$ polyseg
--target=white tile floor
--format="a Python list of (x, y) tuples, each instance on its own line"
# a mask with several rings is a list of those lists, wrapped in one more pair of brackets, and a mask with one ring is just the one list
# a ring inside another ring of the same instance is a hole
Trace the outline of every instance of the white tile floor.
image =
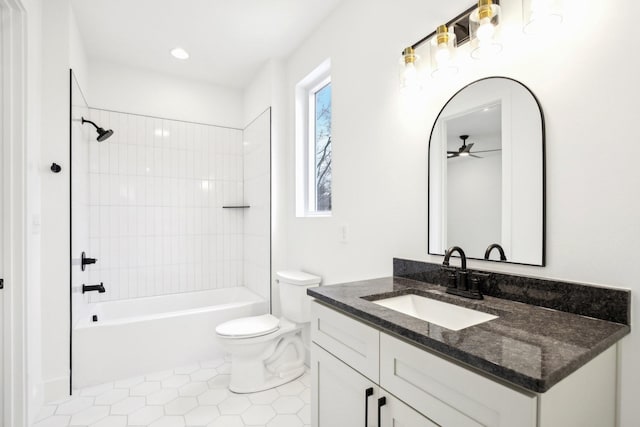
[(93, 387), (77, 391), (73, 397), (47, 405), (42, 410), (34, 427), (64, 427), (68, 426), (101, 427), (149, 426), (154, 427), (237, 427), (254, 426), (277, 427), (307, 427), (310, 423), (310, 377), (308, 372), (298, 379), (277, 388), (253, 394), (235, 394), (228, 391), (229, 373), (230, 366), (228, 361), (218, 360), (198, 364)]

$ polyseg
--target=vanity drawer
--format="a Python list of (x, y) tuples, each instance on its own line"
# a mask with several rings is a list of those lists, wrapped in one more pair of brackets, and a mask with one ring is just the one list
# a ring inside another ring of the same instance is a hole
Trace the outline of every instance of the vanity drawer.
[(326, 307), (314, 300), (311, 305), (311, 340), (347, 364), (373, 381), (377, 383), (379, 379), (379, 346), (380, 335), (379, 331), (332, 309)]
[(380, 385), (385, 389), (443, 427), (536, 427), (537, 398), (535, 395), (522, 393), (486, 378), (469, 370), (384, 333), (380, 333)]

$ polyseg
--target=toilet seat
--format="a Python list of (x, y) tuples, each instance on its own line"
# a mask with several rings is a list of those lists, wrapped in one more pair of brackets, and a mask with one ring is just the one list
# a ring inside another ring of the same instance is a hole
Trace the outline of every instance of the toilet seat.
[(264, 315), (240, 318), (225, 322), (216, 327), (216, 332), (220, 337), (235, 338), (251, 338), (266, 335), (278, 330), (280, 327), (280, 319), (270, 314), (266, 314)]

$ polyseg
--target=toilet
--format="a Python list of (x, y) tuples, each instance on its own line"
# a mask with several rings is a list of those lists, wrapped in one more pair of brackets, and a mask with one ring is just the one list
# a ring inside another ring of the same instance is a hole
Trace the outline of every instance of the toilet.
[(235, 319), (221, 324), (216, 327), (217, 340), (225, 351), (231, 355), (231, 375), (229, 389), (236, 393), (251, 393), (270, 389), (294, 380), (304, 373), (305, 349), (301, 334), (303, 326), (310, 321), (310, 299), (306, 293), (307, 288), (318, 286), (322, 278), (300, 271), (283, 271), (276, 274), (280, 287), (280, 298), (282, 317), (278, 318), (270, 314)]

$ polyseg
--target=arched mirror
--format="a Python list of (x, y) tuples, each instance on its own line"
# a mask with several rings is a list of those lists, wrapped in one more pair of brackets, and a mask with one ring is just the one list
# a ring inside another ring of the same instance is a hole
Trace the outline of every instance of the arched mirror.
[(457, 92), (445, 105), (439, 114), (432, 129), (429, 146), (429, 254), (443, 255), (448, 247), (461, 246), (469, 259), (484, 259), (488, 248), (493, 247), (489, 259), (498, 261), (541, 266), (545, 265), (545, 141), (543, 112), (534, 94), (520, 82), (505, 77), (490, 77), (472, 83)]

